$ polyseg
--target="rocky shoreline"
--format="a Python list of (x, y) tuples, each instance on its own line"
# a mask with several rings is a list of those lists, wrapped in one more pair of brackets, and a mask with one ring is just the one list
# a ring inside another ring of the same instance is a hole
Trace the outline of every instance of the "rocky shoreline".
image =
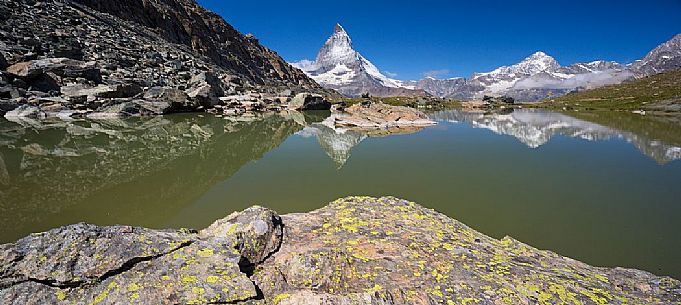
[(204, 9), (192, 0), (171, 0), (153, 1), (129, 0), (112, 2), (91, 0), (20, 0), (0, 2), (0, 116), (41, 118), (52, 117), (85, 117), (153, 115), (180, 112), (210, 112), (231, 114), (282, 109), (298, 94), (306, 92), (325, 95), (334, 95), (288, 64), (274, 52), (264, 47), (251, 35), (243, 35), (234, 29), (219, 16)]
[(548, 251), (538, 250), (508, 237), (497, 240), (484, 235), (455, 220), (411, 202), (395, 198), (348, 197), (334, 201), (324, 208), (307, 213), (282, 215), (261, 207), (253, 207), (220, 220), (203, 230), (155, 230), (125, 226), (102, 227), (85, 224), (77, 224), (30, 235), (14, 243), (0, 246), (0, 303), (8, 304), (491, 304), (681, 304), (681, 281), (633, 269), (593, 267)]

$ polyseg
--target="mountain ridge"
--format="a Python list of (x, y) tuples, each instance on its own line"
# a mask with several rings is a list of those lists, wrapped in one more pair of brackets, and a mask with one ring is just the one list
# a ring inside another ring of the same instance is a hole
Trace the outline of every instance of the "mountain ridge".
[[(358, 78), (368, 77), (380, 86), (391, 88), (381, 93), (393, 96), (401, 95), (397, 88), (403, 88), (407, 90), (421, 90), (433, 96), (462, 100), (471, 100), (480, 99), (485, 95), (506, 95), (525, 102), (533, 102), (570, 93), (619, 83), (632, 79), (681, 68), (681, 33), (652, 50), (641, 60), (628, 64), (605, 60), (597, 60), (571, 64), (564, 67), (554, 58), (542, 51), (537, 51), (515, 64), (501, 66), (491, 71), (474, 73), (469, 78), (459, 77), (440, 79), (428, 77), (418, 80), (398, 80), (390, 78), (381, 73), (379, 69), (353, 49), (351, 41), (345, 30), (338, 23), (333, 34), (322, 49), (314, 62), (304, 60), (293, 64), (318, 82), (324, 87), (338, 91), (345, 95), (356, 96), (363, 92), (357, 89)], [(329, 52), (329, 44), (335, 43), (334, 37), (341, 37), (348, 42), (349, 49), (356, 53), (354, 60), (362, 63), (367, 62), (371, 72), (358, 76), (359, 72), (349, 68), (339, 61), (329, 61), (325, 55), (338, 53)]]

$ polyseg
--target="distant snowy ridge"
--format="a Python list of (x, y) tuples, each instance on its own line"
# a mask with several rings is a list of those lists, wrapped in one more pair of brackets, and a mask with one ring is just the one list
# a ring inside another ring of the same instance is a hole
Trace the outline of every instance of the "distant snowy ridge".
[(461, 78), (438, 79), (430, 77), (414, 81), (403, 81), (392, 79), (386, 76), (373, 64), (353, 48), (352, 41), (341, 25), (337, 24), (333, 33), (319, 52), (315, 61), (304, 60), (292, 63), (324, 87), (336, 90), (347, 96), (358, 96), (364, 93), (380, 96), (409, 96), (430, 94), (435, 96), (463, 100), (481, 99), (485, 95), (499, 96), (504, 95), (513, 97), (520, 101), (531, 102), (562, 95), (570, 92), (615, 84), (631, 79), (681, 68), (681, 34), (662, 44), (650, 52), (644, 59), (625, 65), (612, 61), (599, 60), (585, 63), (578, 63), (567, 66), (561, 66), (558, 61), (544, 52), (538, 51), (516, 64), (500, 67), (492, 71), (483, 73), (474, 73), (469, 79)]

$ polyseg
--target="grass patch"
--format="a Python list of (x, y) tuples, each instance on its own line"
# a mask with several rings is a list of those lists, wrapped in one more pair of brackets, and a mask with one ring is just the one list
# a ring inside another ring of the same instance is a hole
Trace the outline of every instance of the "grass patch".
[(544, 101), (536, 105), (539, 107), (553, 109), (561, 109), (565, 108), (589, 110), (638, 110), (655, 109), (655, 106), (661, 102), (681, 103), (681, 70), (676, 70), (626, 82), (619, 84), (568, 94), (564, 96)]

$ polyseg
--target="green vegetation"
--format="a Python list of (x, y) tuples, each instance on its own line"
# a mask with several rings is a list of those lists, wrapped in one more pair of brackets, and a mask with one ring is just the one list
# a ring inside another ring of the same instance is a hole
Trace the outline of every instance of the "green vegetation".
[(677, 112), (681, 110), (681, 70), (676, 70), (622, 83), (617, 85), (612, 85), (581, 92), (573, 93), (537, 104), (540, 108), (559, 109), (600, 110), (622, 110), (626, 111), (643, 110), (666, 112)]

